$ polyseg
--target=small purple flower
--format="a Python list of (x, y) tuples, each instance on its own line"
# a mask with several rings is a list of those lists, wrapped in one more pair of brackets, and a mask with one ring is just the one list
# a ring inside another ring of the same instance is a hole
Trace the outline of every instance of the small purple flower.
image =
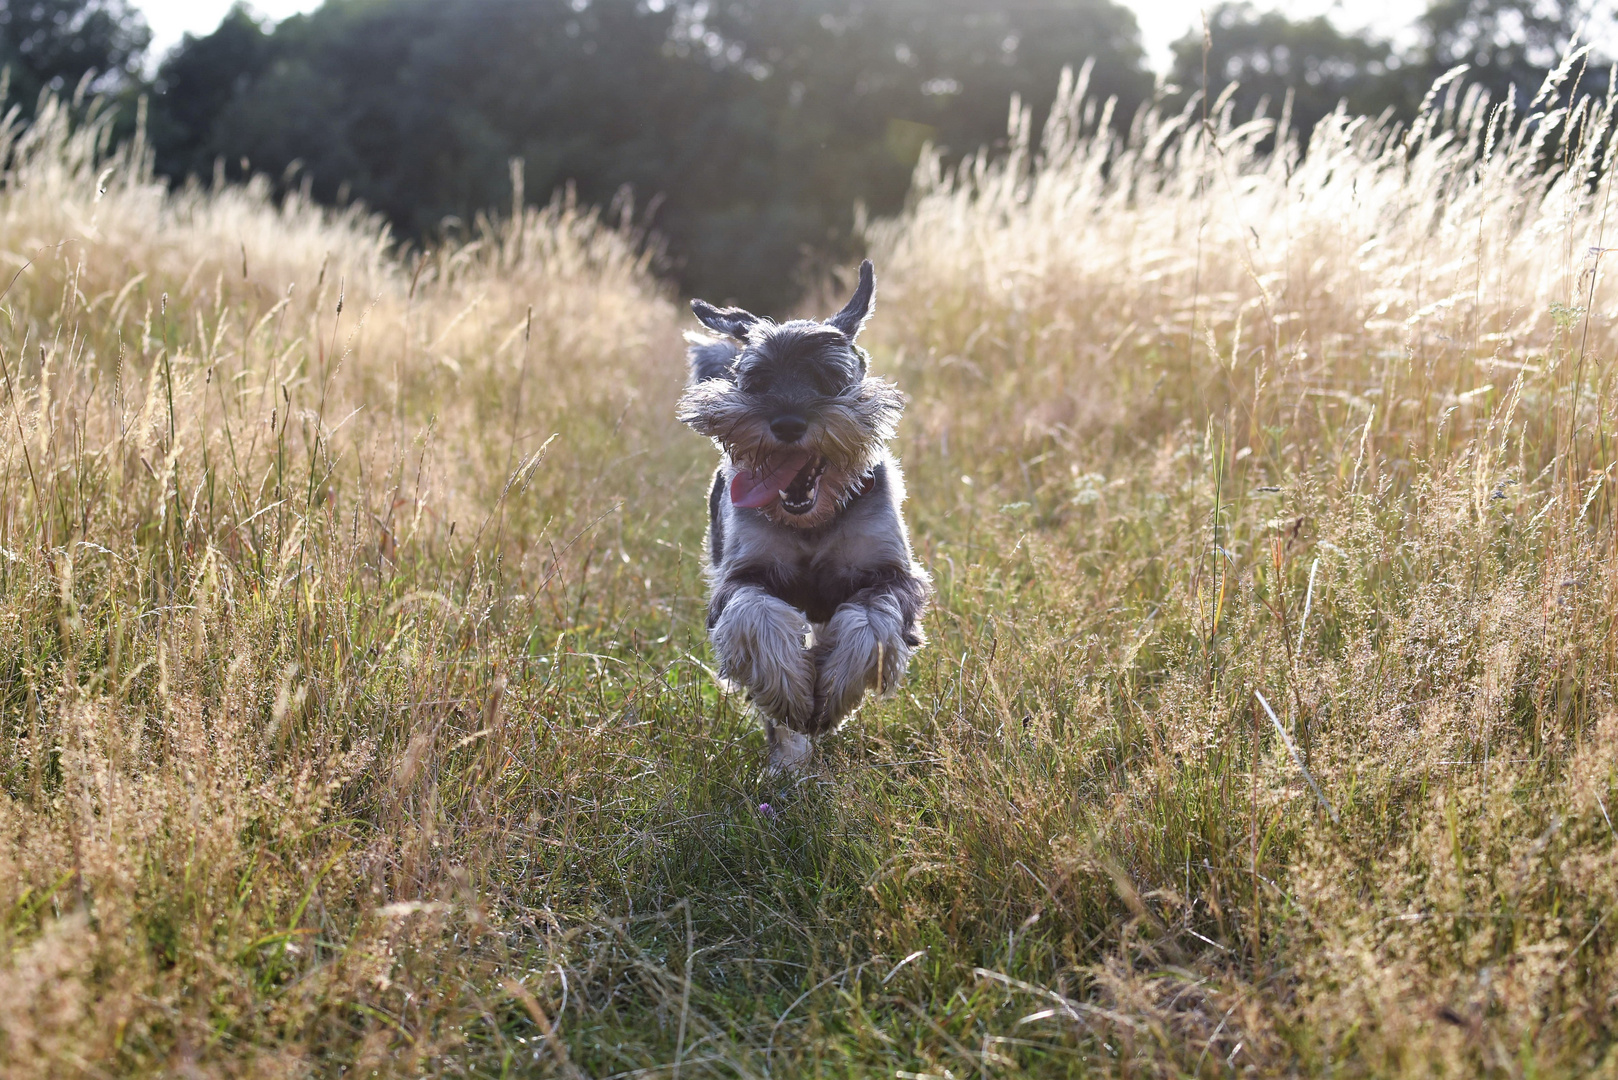
[(758, 812), (762, 815), (773, 820), (777, 815), (773, 808), (767, 803), (761, 803), (758, 807)]

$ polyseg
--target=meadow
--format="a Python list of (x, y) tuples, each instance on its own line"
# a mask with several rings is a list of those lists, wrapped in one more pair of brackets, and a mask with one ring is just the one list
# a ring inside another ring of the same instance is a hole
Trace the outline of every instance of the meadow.
[(0, 136), (0, 774), (0, 1069), (7, 1077), (132, 1076), (1618, 1076), (1618, 510), (1613, 99), (1566, 101), (1566, 64), (1527, 115), (1495, 107), (1458, 77), (1436, 87), (1414, 128), (1332, 116), (1302, 153), (1283, 116), (1238, 117), (1220, 100), (1171, 116), (1115, 117), (1072, 77), (1042, 131), (1013, 103), (1011, 152), (948, 170), (926, 155), (904, 214), (864, 225), (879, 277), (878, 311), (862, 343), (911, 398), (897, 447), (909, 473), (911, 531), (938, 593), (908, 685), (823, 741), (807, 775), (766, 776), (763, 738), (744, 703), (717, 690), (703, 628), (702, 525), (712, 447), (673, 421), (687, 317), (642, 238), (568, 199), (512, 208), (425, 252), (397, 245), (377, 219), (250, 186), (165, 190), (145, 149), (58, 105)]

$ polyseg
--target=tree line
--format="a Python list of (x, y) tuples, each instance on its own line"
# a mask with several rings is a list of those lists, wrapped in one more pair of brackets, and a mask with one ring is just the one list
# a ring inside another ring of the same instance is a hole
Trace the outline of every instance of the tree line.
[(6, 101), (26, 119), (42, 92), (72, 93), (81, 87), (116, 98), (130, 116), (143, 96), (159, 173), (177, 183), (262, 173), (332, 203), (357, 198), (387, 217), (406, 241), (426, 241), (512, 204), (514, 159), (520, 159), (530, 198), (570, 187), (581, 201), (607, 206), (661, 239), (669, 273), (683, 290), (772, 309), (789, 304), (816, 266), (854, 256), (856, 206), (882, 215), (900, 208), (922, 146), (932, 142), (954, 158), (1002, 145), (1013, 94), (1040, 114), (1050, 106), (1061, 69), (1091, 60), (1090, 91), (1125, 118), (1148, 102), (1178, 108), (1206, 84), (1215, 96), (1231, 82), (1238, 115), (1289, 102), (1294, 126), (1304, 132), (1343, 101), (1352, 112), (1411, 118), (1433, 78), (1464, 62), (1497, 99), (1530, 97), (1578, 30), (1587, 12), (1574, 0), (1432, 0), (1418, 16), (1410, 46), (1342, 30), (1324, 18), (1293, 20), (1245, 2), (1220, 2), (1174, 46), (1171, 71), (1158, 78), (1147, 67), (1134, 14), (1112, 0), (328, 0), (314, 12), (267, 26), (239, 5), (210, 34), (185, 38), (147, 77), (148, 30), (128, 0), (0, 0), (0, 60), (7, 70)]

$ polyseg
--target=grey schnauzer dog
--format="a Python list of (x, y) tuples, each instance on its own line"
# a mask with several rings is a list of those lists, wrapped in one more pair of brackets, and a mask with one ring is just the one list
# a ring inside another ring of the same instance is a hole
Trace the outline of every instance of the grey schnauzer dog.
[(713, 440), (723, 455), (709, 494), (709, 632), (727, 685), (747, 692), (763, 717), (773, 768), (790, 769), (804, 765), (812, 749), (808, 737), (833, 730), (856, 709), (867, 690), (890, 694), (900, 685), (913, 653), (925, 643), (919, 623), (930, 596), (930, 580), (913, 556), (901, 510), (905, 490), (899, 464), (888, 449), (905, 399), (891, 382), (868, 374), (868, 355), (854, 343), (873, 308), (875, 285), (872, 263), (865, 261), (854, 296), (843, 310), (823, 322), (794, 320), (779, 324), (738, 308), (720, 309), (697, 299), (693, 313), (716, 337), (689, 333), (690, 382), (678, 406), (678, 419)]

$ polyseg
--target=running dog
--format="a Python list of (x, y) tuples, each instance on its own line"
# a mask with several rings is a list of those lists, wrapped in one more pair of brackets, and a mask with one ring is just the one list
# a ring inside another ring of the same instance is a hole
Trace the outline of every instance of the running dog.
[(901, 683), (913, 653), (925, 643), (919, 622), (930, 598), (930, 578), (914, 559), (901, 509), (905, 490), (900, 465), (888, 450), (905, 402), (895, 384), (868, 373), (869, 355), (855, 343), (874, 306), (874, 268), (868, 260), (860, 266), (858, 288), (845, 308), (823, 322), (792, 320), (780, 324), (747, 311), (692, 301), (693, 313), (712, 335), (688, 333), (690, 380), (678, 406), (678, 419), (714, 442), (722, 454), (709, 496), (708, 556), (710, 591), (707, 625), (725, 683), (750, 695), (764, 722), (773, 769), (801, 769), (812, 753), (809, 737), (833, 730), (857, 708), (867, 690), (892, 694)]

